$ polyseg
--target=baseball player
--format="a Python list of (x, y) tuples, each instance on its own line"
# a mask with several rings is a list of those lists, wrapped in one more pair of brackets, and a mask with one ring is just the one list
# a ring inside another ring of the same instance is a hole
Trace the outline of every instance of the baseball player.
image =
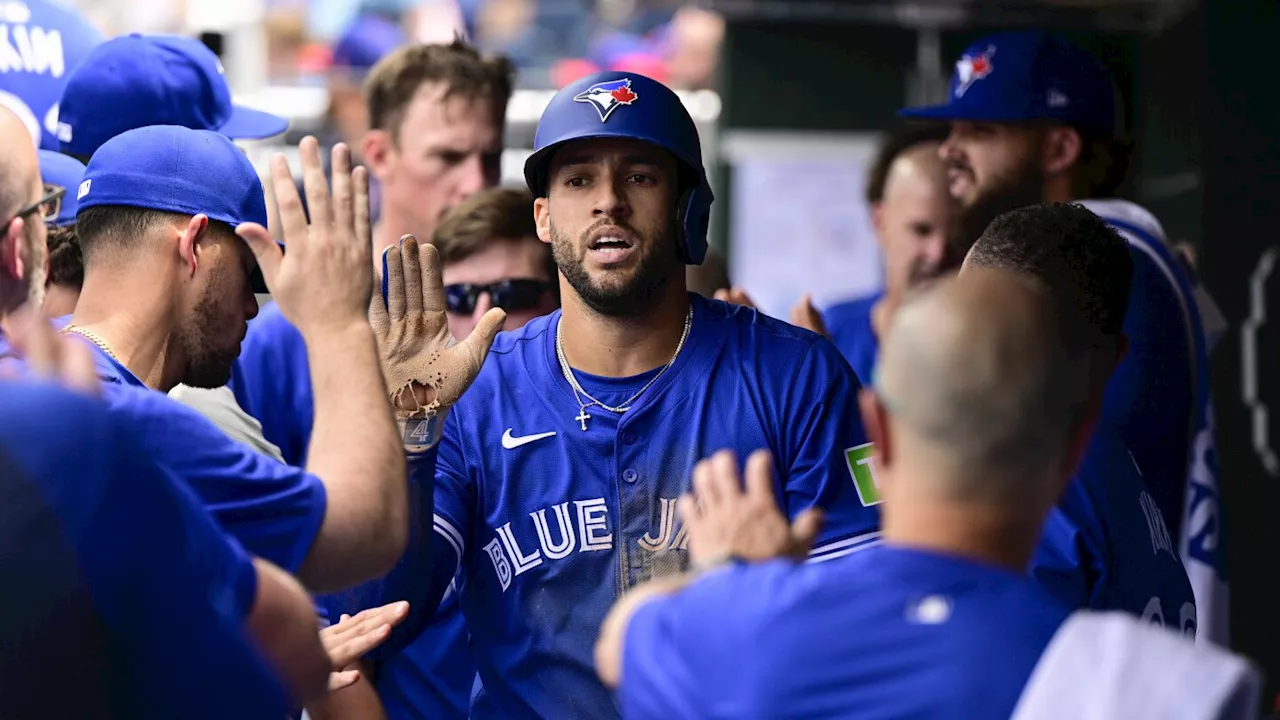
[(99, 31), (64, 3), (45, 0), (21, 0), (5, 3), (3, 15), (0, 19), (0, 96), (0, 104), (15, 113), (25, 127), (33, 143), (39, 148), (56, 151), (60, 148), (56, 132), (59, 115), (59, 101), (71, 73), (84, 62), (90, 51), (103, 40)]
[[(136, 425), (141, 442), (159, 463), (189, 485), (226, 529), (254, 553), (279, 564), (314, 590), (341, 588), (385, 573), (402, 553), (408, 534), (403, 434), (394, 424), (383, 375), (416, 357), (414, 353), (380, 360), (377, 345), (390, 335), (416, 340), (401, 321), (375, 333), (368, 324), (370, 254), (363, 169), (350, 170), (345, 145), (334, 148), (334, 193), (331, 201), (313, 137), (300, 146), (314, 224), (306, 224), (283, 156), (273, 160), (272, 176), (282, 200), (289, 253), (285, 257), (266, 233), (263, 187), (247, 158), (224, 135), (176, 126), (155, 126), (129, 131), (110, 140), (95, 152), (81, 185), (77, 223), (87, 273), (80, 300), (65, 331), (91, 345), (110, 410)], [(255, 255), (275, 299), (307, 339), (317, 391), (316, 447), (304, 468), (282, 465), (230, 439), (201, 415), (161, 394), (180, 382), (203, 388), (224, 385), (256, 301), (247, 286)], [(452, 380), (463, 383), (471, 377), (459, 371)]]
[(958, 265), (964, 255), (949, 248), (947, 235), (952, 213), (952, 202), (948, 194), (945, 170), (937, 151), (946, 136), (944, 128), (925, 126), (898, 133), (885, 143), (871, 169), (867, 190), (867, 198), (875, 231), (885, 262), (885, 287), (882, 291), (831, 306), (821, 315), (828, 335), (862, 380), (870, 378), (879, 347), (872, 316), (890, 308), (885, 297), (896, 297)]
[(746, 466), (745, 492), (733, 457), (721, 454), (696, 467), (692, 494), (681, 501), (691, 556), (702, 571), (654, 581), (621, 598), (604, 624), (595, 654), (602, 679), (616, 689), (624, 718), (754, 717), (765, 718), (922, 717), (1007, 718), (1044, 648), (1071, 611), (1024, 574), (1043, 521), (1065, 484), (1088, 436), (1090, 419), (1080, 413), (1088, 371), (1056, 331), (1063, 324), (1049, 295), (1013, 273), (978, 270), (944, 282), (898, 311), (885, 338), (873, 388), (862, 392), (864, 415), (876, 444), (884, 500), (882, 545), (829, 563), (798, 565), (790, 560), (812, 532), (779, 516), (772, 499), (772, 464), (766, 452), (753, 453)]
[[(1133, 290), (1123, 329), (1130, 347), (1108, 386), (1104, 414), (1118, 429), (1136, 459), (1173, 538), (1186, 538), (1179, 545), (1190, 570), (1196, 573), (1202, 606), (1221, 590), (1225, 571), (1208, 379), (1207, 352), (1214, 329), (1205, 323), (1218, 315), (1207, 295), (1188, 277), (1166, 243), (1162, 228), (1151, 214), (1131, 202), (1110, 198), (1125, 171), (1129, 148), (1116, 139), (1119, 130), (1113, 86), (1106, 71), (1095, 58), (1063, 38), (1043, 32), (1011, 32), (978, 40), (957, 60), (946, 105), (902, 110), (904, 116), (949, 121), (952, 132), (940, 151), (948, 166), (951, 192), (969, 212), (990, 215), (1042, 201), (1077, 201), (1102, 217), (1129, 242), (1134, 265)], [(1211, 613), (1212, 636), (1225, 642), (1225, 607)], [(1195, 526), (1183, 528), (1185, 516), (1199, 519)]]
[[(472, 702), (471, 717), (615, 718), (615, 703), (592, 671), (591, 646), (607, 609), (621, 593), (650, 578), (677, 572), (687, 565), (687, 534), (675, 511), (696, 461), (718, 450), (767, 448), (773, 453), (778, 504), (791, 518), (825, 508), (828, 526), (811, 555), (819, 562), (843, 556), (876, 543), (878, 490), (871, 452), (854, 402), (859, 381), (826, 339), (749, 310), (687, 293), (684, 266), (703, 260), (712, 195), (704, 172), (696, 126), (674, 92), (654, 80), (635, 74), (605, 72), (575, 82), (554, 95), (540, 121), (524, 174), (533, 196), (538, 237), (551, 245), (560, 271), (562, 309), (499, 337), (476, 382), (449, 412), (436, 463), (430, 575), (402, 565), (382, 589), (407, 593), (412, 607), (429, 612), (447, 591), (459, 595), (479, 676)], [(393, 655), (378, 669), (381, 690), (414, 673), (399, 668), (410, 659)], [(369, 594), (363, 606), (380, 604)]]
[[(1031, 571), (1057, 598), (1073, 607), (1120, 610), (1194, 638), (1197, 633), (1197, 608), (1192, 588), (1171, 535), (1139, 469), (1116, 427), (1104, 416), (1095, 429), (1076, 476), (1049, 517)], [(967, 255), (960, 274), (975, 268), (996, 268), (1021, 273), (1046, 286), (1064, 305), (1072, 307), (1088, 322), (1082, 327), (1089, 353), (1084, 361), (1090, 370), (1090, 407), (1101, 407), (1110, 378), (1126, 348), (1121, 329), (1129, 299), (1134, 263), (1124, 240), (1095, 215), (1077, 204), (1031, 206), (1001, 216), (992, 222)]]
[[(0, 573), (6, 590), (0, 636), (0, 714), (5, 717), (282, 718), (290, 705), (325, 693), (331, 662), (319, 638), (308, 597), (293, 578), (266, 561), (250, 557), (233, 538), (226, 537), (190, 492), (140, 450), (133, 431), (93, 396), (99, 389), (88, 349), (60, 337), (30, 309), (21, 317), (11, 317), (9, 340), (23, 359), (22, 373), (35, 379), (7, 379), (0, 384), (0, 488), (7, 518), (0, 530)], [(367, 647), (382, 613), (371, 627), (352, 625), (343, 639)], [(335, 662), (348, 662), (340, 644), (332, 644)], [(352, 678), (332, 677), (338, 687)], [(0, 277), (0, 290), (13, 280)], [(52, 377), (68, 389), (48, 383)]]

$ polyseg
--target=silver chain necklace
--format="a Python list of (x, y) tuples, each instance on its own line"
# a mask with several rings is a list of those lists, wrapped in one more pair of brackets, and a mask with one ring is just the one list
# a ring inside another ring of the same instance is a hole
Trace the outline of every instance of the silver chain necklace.
[[(670, 360), (637, 392), (618, 406), (609, 406), (591, 396), (581, 387), (568, 362), (563, 349), (561, 323), (557, 323), (555, 342), (557, 357), (564, 376), (574, 393), (575, 401), (580, 405), (580, 413), (572, 419), (580, 422), (582, 431), (587, 431), (587, 422), (591, 416), (586, 412), (587, 408), (595, 406), (616, 414), (621, 414), (630, 409), (631, 405), (669, 369), (681, 352), (690, 333), (693, 314), (693, 309), (690, 305), (685, 321), (681, 338)], [(583, 402), (584, 397), (591, 402)]]

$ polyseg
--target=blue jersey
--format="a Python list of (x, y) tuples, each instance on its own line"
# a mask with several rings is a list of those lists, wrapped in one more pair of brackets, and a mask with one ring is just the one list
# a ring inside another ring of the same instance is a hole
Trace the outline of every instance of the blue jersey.
[(250, 552), (296, 574), (319, 533), (326, 509), (327, 494), (320, 479), (304, 470), (282, 464), (230, 438), (204, 416), (159, 392), (148, 388), (126, 368), (89, 342), (108, 408), (114, 420), (130, 427), (147, 453), (176, 478), (190, 488), (219, 523)]
[(883, 291), (832, 306), (824, 312), (824, 322), (831, 340), (852, 367), (861, 382), (870, 383), (878, 355), (878, 338), (873, 328), (871, 315), (873, 307), (883, 298)]
[(5, 16), (0, 18), (0, 104), (14, 111), (43, 149), (58, 151), (60, 146), (56, 135), (59, 102), (68, 76), (103, 39), (97, 30), (72, 10), (60, 3), (43, 0), (23, 0), (5, 3)]
[(1194, 637), (1196, 632), (1196, 606), (1192, 588), (1171, 535), (1137, 465), (1116, 430), (1104, 423), (1098, 426), (1076, 475), (1047, 521), (1032, 567), (1032, 574), (1062, 602), (1074, 608), (1123, 611)]
[(1222, 521), (1208, 360), (1209, 344), (1206, 321), (1194, 281), (1174, 257), (1157, 220), (1143, 208), (1122, 200), (1090, 200), (1079, 203), (1104, 219), (1128, 241), (1135, 266), (1133, 292), (1124, 327), (1132, 348), (1108, 387), (1104, 416), (1116, 423), (1136, 459), (1180, 549), (1196, 593), (1198, 613), (1212, 640), (1228, 642), (1226, 595), (1226, 535)]
[[(261, 422), (264, 437), (279, 448), (286, 463), (296, 467), (305, 465), (314, 418), (314, 406), (309, 363), (302, 334), (287, 321), (274, 302), (264, 305), (250, 324), (229, 384), (241, 408)], [(418, 614), (425, 608), (411, 607), (417, 621), (397, 629), (396, 638), (417, 635), (417, 640), (404, 652), (413, 661), (377, 668), (379, 690), (392, 720), (398, 717), (397, 709), (405, 707), (409, 717), (427, 717), (445, 720), (466, 718), (475, 672), (467, 647), (466, 627), (454, 593), (439, 604), (435, 614)], [(359, 593), (319, 598), (323, 613), (336, 618), (342, 612), (355, 612), (378, 602)], [(374, 657), (385, 655), (395, 642), (374, 652)], [(411, 464), (411, 473), (433, 472)], [(427, 521), (424, 532), (429, 537), (432, 525)]]
[(131, 435), (95, 400), (42, 384), (0, 384), (0, 480), (4, 520), (0, 525), (0, 586), (5, 587), (0, 614), (0, 717), (230, 718), (284, 718), (289, 707), (284, 689), (253, 648), (243, 629), (257, 589), (257, 575), (250, 559), (235, 541), (225, 537), (191, 494), (140, 451)]
[[(676, 514), (676, 500), (687, 491), (695, 462), (727, 447), (744, 456), (761, 447), (774, 453), (777, 498), (789, 516), (818, 505), (827, 511), (827, 524), (812, 557), (826, 561), (874, 544), (878, 537), (877, 493), (870, 454), (855, 400), (859, 382), (836, 350), (826, 339), (747, 309), (691, 295), (694, 315), (687, 344), (668, 369), (625, 379), (578, 375), (586, 391), (605, 404), (619, 405), (653, 379), (653, 383), (621, 416), (595, 407), (583, 413), (558, 363), (554, 340), (560, 312), (536, 319), (516, 331), (499, 335), (476, 381), (451, 410), (438, 451), (435, 494), (434, 578), (418, 603), (429, 607), (444, 594), (459, 571), (464, 582), (457, 588), (479, 677), (472, 717), (616, 718), (617, 708), (594, 672), (592, 648), (605, 614), (622, 592), (649, 578), (678, 571), (686, 565), (687, 536)], [(404, 655), (388, 659), (386, 666), (413, 661)]]
[(799, 566), (784, 561), (714, 570), (676, 595), (653, 600), (637, 609), (625, 634), (619, 703), (625, 717), (639, 720), (701, 717), (778, 719), (787, 718), (963, 718), (973, 720), (1008, 718), (1044, 649), (1070, 612), (1023, 574), (955, 557), (882, 546), (829, 563)]

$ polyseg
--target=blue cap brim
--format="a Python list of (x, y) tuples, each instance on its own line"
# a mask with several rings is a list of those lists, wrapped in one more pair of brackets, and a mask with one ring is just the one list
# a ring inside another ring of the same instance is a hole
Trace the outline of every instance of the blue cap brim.
[(285, 118), (272, 114), (239, 105), (234, 105), (231, 117), (222, 125), (215, 130), (230, 139), (259, 139), (271, 137), (284, 133), (288, 129), (289, 123)]
[(976, 103), (972, 105), (960, 102), (926, 107), (904, 108), (897, 112), (898, 117), (909, 119), (934, 120), (942, 122), (959, 121), (1002, 123), (1022, 123), (1031, 122), (1042, 118), (1027, 117), (1026, 113), (982, 106)]

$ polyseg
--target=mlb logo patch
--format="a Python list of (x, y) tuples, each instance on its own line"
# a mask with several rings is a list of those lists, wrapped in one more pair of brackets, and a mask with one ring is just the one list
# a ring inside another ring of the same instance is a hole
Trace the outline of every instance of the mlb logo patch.
[(595, 84), (574, 97), (575, 102), (590, 104), (596, 109), (600, 116), (602, 122), (605, 122), (616, 109), (624, 105), (632, 105), (638, 98), (638, 94), (631, 89), (631, 82), (628, 78)]
[(91, 179), (85, 179), (79, 186), (77, 194), (77, 201), (85, 197), (90, 192), (91, 184)]
[(976, 54), (967, 54), (961, 57), (956, 66), (956, 85), (954, 93), (956, 98), (962, 97), (973, 83), (990, 75), (994, 68), (992, 59), (997, 49), (993, 46), (989, 46), (983, 52)]

